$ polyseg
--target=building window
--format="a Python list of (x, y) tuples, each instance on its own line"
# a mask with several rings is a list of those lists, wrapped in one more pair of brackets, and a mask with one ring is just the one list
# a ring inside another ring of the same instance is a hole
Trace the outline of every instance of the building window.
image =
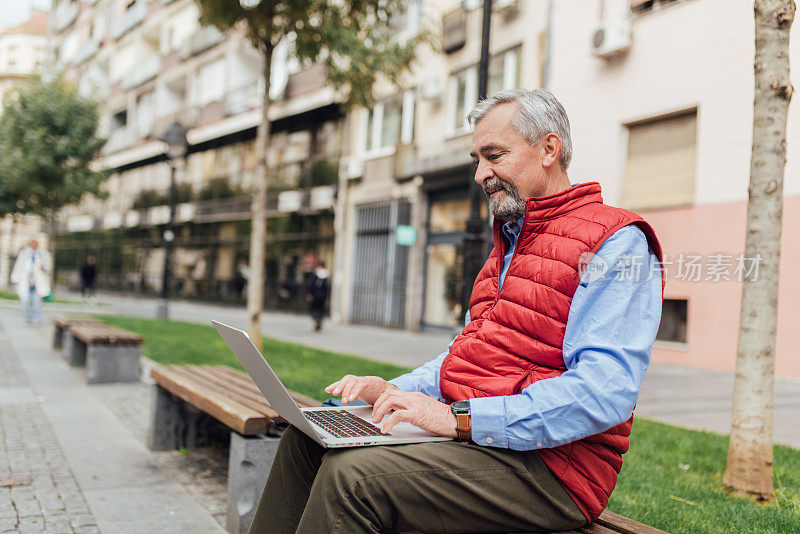
[(688, 301), (685, 299), (664, 299), (662, 309), (662, 313), (660, 325), (655, 340), (662, 341), (680, 343), (687, 343), (687, 315)]
[(689, 205), (694, 201), (695, 180), (697, 111), (690, 112), (649, 121), (628, 125), (628, 150), (623, 197), (623, 207), (630, 209), (644, 209), (663, 208)]
[(195, 91), (195, 103), (199, 105), (204, 105), (216, 101), (221, 100), (224, 95), (225, 89), (226, 72), (225, 65), (225, 58), (220, 58), (201, 67), (196, 78)]
[(501, 90), (513, 88), (517, 87), (517, 80), (519, 69), (519, 48), (515, 48), (496, 56), (492, 57), (489, 62), (487, 91), (487, 95), (491, 96)]
[[(478, 73), (477, 66), (472, 66), (450, 76), (448, 91), (448, 116), (447, 123), (449, 135), (459, 135), (469, 131), (469, 126), (466, 120), (466, 116), (478, 100)], [(487, 94), (490, 96), (503, 89), (509, 89), (517, 86), (520, 60), (520, 47), (516, 47), (490, 58), (489, 65), (489, 74), (487, 88)]]
[(154, 91), (149, 91), (137, 97), (136, 110), (136, 132), (138, 137), (145, 137), (151, 134), (153, 126), (155, 114), (155, 104)]
[(125, 128), (127, 125), (127, 110), (122, 110), (113, 114), (111, 120), (111, 129), (112, 131)]
[(659, 9), (670, 4), (676, 3), (681, 0), (631, 0), (630, 7), (632, 13), (641, 13)]
[(383, 155), (392, 151), (399, 144), (410, 144), (413, 140), (414, 110), (414, 90), (408, 90), (380, 101), (370, 110), (366, 112), (362, 130), (366, 133), (364, 147), (367, 156)]
[(422, 0), (409, 0), (401, 9), (391, 14), (389, 22), (390, 29), (400, 40), (414, 38), (420, 32), (422, 17)]

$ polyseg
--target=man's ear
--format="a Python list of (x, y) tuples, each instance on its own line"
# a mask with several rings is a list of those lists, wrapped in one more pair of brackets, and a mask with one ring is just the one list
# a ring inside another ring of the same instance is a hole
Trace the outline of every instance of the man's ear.
[(561, 149), (561, 141), (559, 136), (554, 133), (550, 133), (545, 136), (541, 143), (542, 157), (542, 166), (548, 168), (560, 161)]

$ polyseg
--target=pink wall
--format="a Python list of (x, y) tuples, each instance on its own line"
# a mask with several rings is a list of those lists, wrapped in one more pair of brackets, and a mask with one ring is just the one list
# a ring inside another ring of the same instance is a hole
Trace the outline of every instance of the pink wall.
[[(735, 367), (742, 285), (733, 276), (731, 281), (705, 281), (707, 255), (719, 253), (735, 257), (744, 252), (746, 219), (746, 202), (734, 202), (678, 209), (640, 212), (656, 230), (668, 261), (677, 259), (678, 255), (702, 255), (704, 265), (701, 280), (697, 282), (676, 280), (677, 264), (669, 265), (664, 298), (688, 298), (687, 343), (685, 347), (657, 345), (653, 351), (653, 361), (720, 370), (733, 371)], [(800, 196), (785, 197), (784, 207), (775, 375), (800, 378), (800, 277), (797, 273), (797, 267), (800, 263), (800, 240), (795, 232), (800, 226)]]

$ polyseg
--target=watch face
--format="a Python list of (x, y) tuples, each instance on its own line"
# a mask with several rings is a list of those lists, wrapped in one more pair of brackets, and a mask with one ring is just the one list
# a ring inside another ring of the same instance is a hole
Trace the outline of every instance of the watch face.
[(451, 406), (451, 410), (455, 413), (470, 413), (470, 400), (461, 400), (453, 402)]

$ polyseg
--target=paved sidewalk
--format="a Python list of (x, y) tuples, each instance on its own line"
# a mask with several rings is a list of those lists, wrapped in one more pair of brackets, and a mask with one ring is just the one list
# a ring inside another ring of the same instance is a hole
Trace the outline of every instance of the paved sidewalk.
[[(647, 372), (635, 414), (674, 424), (726, 434), (730, 431), (734, 373), (705, 370), (654, 363)], [(413, 367), (426, 362), (445, 350), (452, 336), (447, 334), (415, 333), (392, 329), (351, 325), (336, 325), (326, 322), (321, 333), (312, 332), (311, 320), (306, 315), (276, 312), (264, 312), (262, 321), (263, 335), (325, 349), (360, 355)], [(800, 448), (800, 426), (797, 421), (800, 410), (800, 379), (777, 378), (775, 383), (774, 414), (774, 442)], [(171, 318), (192, 322), (207, 323), (213, 318), (242, 327), (247, 323), (245, 309), (193, 302), (176, 301), (170, 303)], [(99, 295), (100, 306), (72, 306), (72, 308), (155, 318), (157, 300), (150, 298), (134, 298), (108, 293)], [(67, 296), (79, 301), (79, 294)]]
[(146, 448), (141, 437), (132, 432), (124, 419), (113, 413), (102, 394), (104, 386), (99, 389), (87, 385), (82, 370), (70, 368), (49, 346), (51, 332), (48, 324), (29, 328), (22, 323), (18, 307), (0, 307), (0, 357), (2, 377), (0, 384), (0, 405), (2, 441), (0, 452), (0, 531), (39, 532), (170, 533), (220, 533), (225, 531), (206, 507), (202, 506)]

